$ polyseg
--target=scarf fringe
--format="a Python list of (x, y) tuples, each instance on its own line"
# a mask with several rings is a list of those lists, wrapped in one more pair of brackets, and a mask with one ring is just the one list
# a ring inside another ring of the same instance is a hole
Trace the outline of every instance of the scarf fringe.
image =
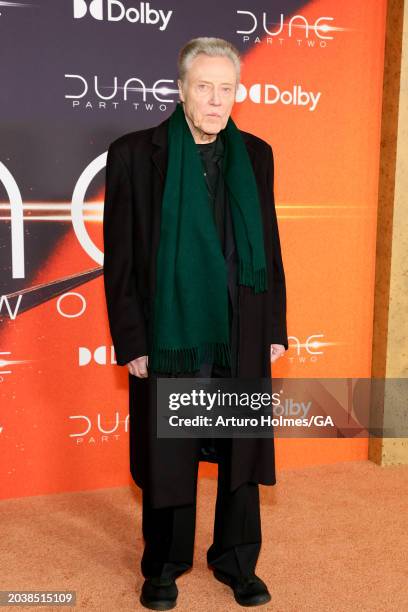
[(206, 343), (199, 346), (187, 348), (157, 348), (154, 354), (157, 357), (152, 358), (151, 369), (155, 371), (168, 373), (189, 372), (200, 369), (202, 363), (207, 363), (212, 362), (224, 367), (229, 367), (231, 364), (231, 352), (229, 343)]
[(240, 259), (239, 266), (239, 283), (245, 285), (254, 287), (254, 293), (259, 293), (267, 290), (267, 272), (266, 268), (261, 268), (254, 271), (251, 264)]

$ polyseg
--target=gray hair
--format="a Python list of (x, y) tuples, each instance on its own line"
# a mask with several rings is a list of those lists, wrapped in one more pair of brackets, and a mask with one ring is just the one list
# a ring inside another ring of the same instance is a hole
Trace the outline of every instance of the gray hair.
[(200, 54), (205, 54), (209, 56), (224, 56), (230, 58), (235, 67), (237, 79), (237, 87), (240, 79), (241, 61), (240, 54), (237, 48), (231, 43), (222, 38), (210, 37), (198, 37), (190, 40), (183, 46), (179, 52), (177, 65), (179, 78), (183, 84), (185, 82), (187, 73), (192, 61)]

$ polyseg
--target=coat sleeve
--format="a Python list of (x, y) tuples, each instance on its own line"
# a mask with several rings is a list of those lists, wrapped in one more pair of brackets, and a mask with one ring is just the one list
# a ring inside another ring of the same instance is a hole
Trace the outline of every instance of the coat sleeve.
[(147, 344), (146, 323), (142, 300), (136, 289), (136, 273), (134, 255), (134, 210), (132, 200), (131, 180), (129, 171), (122, 156), (112, 143), (108, 150), (105, 180), (105, 191), (103, 225), (104, 255), (104, 286), (110, 331), (115, 351), (117, 365), (123, 365), (140, 356), (147, 355)]
[(270, 344), (283, 344), (288, 351), (287, 323), (286, 318), (286, 283), (281, 251), (280, 239), (275, 206), (274, 189), (274, 160), (272, 148), (268, 143), (267, 162), (267, 171), (266, 176), (268, 197), (270, 204), (268, 207), (269, 215), (269, 226), (271, 226), (273, 247), (273, 282), (272, 289), (269, 293), (270, 297), (270, 303), (269, 307), (272, 314), (272, 327), (270, 335)]

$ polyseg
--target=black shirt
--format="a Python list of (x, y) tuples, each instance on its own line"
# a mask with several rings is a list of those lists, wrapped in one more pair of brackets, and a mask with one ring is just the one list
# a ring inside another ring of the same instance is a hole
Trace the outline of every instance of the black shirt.
[[(225, 256), (225, 218), (227, 202), (226, 192), (222, 172), (222, 164), (224, 148), (222, 137), (218, 133), (216, 138), (213, 142), (204, 144), (197, 144), (200, 155), (203, 165), (203, 171), (206, 182), (210, 205), (212, 210), (217, 231), (220, 240), (222, 251)], [(201, 438), (201, 455), (200, 459), (212, 463), (218, 463), (219, 459), (217, 452), (219, 445), (219, 441), (210, 436), (209, 438)], [(228, 302), (230, 323), (232, 315), (232, 306), (229, 298)]]
[(224, 148), (222, 137), (218, 133), (216, 138), (213, 142), (204, 144), (197, 144), (203, 165), (203, 171), (206, 182), (209, 199), (221, 245), (224, 255), (225, 243), (225, 208), (226, 204), (225, 187), (222, 172), (222, 163)]

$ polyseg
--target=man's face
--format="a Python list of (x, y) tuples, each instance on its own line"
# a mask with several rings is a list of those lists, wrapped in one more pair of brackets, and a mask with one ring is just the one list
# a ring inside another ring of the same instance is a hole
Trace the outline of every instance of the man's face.
[(228, 57), (220, 56), (215, 57), (199, 54), (191, 63), (183, 87), (179, 79), (178, 83), (180, 99), (184, 104), (184, 111), (195, 140), (205, 139), (206, 135), (215, 135), (226, 126), (229, 117), (235, 100), (237, 80), (234, 64)]

